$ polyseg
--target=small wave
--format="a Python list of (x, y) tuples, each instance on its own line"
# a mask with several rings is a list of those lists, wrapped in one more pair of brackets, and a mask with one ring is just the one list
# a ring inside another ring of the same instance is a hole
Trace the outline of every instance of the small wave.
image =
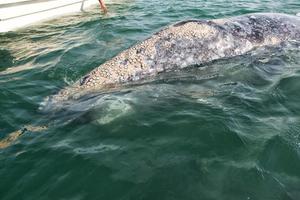
[(90, 154), (103, 153), (103, 152), (119, 150), (121, 149), (121, 147), (116, 145), (100, 144), (95, 146), (89, 147), (85, 147), (87, 148), (82, 147), (78, 148), (74, 148), (74, 150), (73, 151), (78, 154)]

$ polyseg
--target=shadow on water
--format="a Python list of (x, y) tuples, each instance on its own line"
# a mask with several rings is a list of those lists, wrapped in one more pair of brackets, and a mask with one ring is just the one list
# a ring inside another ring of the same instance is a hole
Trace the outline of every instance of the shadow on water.
[(0, 71), (2, 71), (8, 68), (13, 66), (14, 64), (14, 59), (15, 59), (12, 55), (9, 50), (3, 49), (0, 48)]

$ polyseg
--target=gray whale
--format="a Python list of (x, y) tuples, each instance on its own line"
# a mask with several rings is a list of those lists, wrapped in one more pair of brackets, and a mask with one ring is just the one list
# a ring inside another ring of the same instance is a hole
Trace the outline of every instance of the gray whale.
[(190, 66), (201, 65), (222, 58), (228, 58), (244, 54), (256, 48), (267, 46), (278, 46), (283, 43), (293, 41), (300, 42), (300, 17), (283, 14), (269, 13), (257, 13), (224, 19), (208, 20), (189, 20), (180, 22), (169, 26), (154, 34), (147, 39), (120, 53), (90, 72), (74, 84), (62, 90), (57, 94), (51, 97), (51, 100), (57, 102), (61, 100), (75, 99), (83, 95), (91, 92), (134, 81), (151, 77), (163, 72), (184, 68)]
[[(162, 72), (170, 71), (196, 65), (201, 65), (219, 59), (232, 57), (242, 55), (257, 48), (269, 46), (279, 46), (284, 43), (289, 42), (300, 42), (300, 17), (281, 14), (268, 13), (266, 14), (253, 14), (234, 17), (226, 19), (208, 20), (193, 20), (183, 21), (167, 27), (153, 35), (144, 41), (122, 52), (93, 70), (73, 85), (65, 88), (55, 95), (48, 97), (42, 106), (51, 110), (53, 105), (57, 108), (64, 108), (77, 99), (88, 96), (94, 92), (142, 79), (154, 76)], [(24, 129), (13, 132), (0, 141), (0, 149), (6, 148), (12, 144), (26, 131), (36, 132), (40, 132), (47, 129), (47, 126), (37, 126), (27, 125)], [(87, 106), (88, 102), (82, 106)]]

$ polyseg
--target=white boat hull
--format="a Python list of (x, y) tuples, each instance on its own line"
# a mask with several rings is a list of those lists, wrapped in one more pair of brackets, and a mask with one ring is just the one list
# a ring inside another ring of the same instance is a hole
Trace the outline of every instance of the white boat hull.
[(15, 30), (19, 28), (23, 27), (42, 21), (57, 17), (59, 16), (81, 11), (93, 5), (99, 4), (99, 0), (2, 0), (0, 4), (0, 32), (5, 32)]

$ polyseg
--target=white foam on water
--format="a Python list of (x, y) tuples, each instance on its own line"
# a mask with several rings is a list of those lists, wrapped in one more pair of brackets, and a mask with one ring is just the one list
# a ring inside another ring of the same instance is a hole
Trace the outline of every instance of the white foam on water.
[(121, 149), (121, 147), (116, 145), (100, 144), (98, 145), (85, 148), (84, 147), (76, 148), (74, 150), (75, 153), (80, 154), (93, 154), (105, 152), (109, 151), (113, 151)]
[(52, 147), (56, 149), (59, 148), (71, 148), (71, 143), (74, 141), (70, 139), (64, 139), (66, 140), (62, 140), (53, 145)]

